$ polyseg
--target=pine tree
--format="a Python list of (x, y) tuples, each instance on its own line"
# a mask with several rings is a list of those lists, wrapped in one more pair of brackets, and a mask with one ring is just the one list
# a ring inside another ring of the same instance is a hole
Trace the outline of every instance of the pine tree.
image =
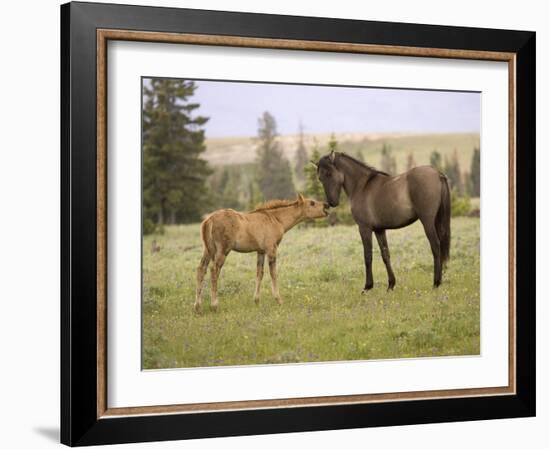
[(384, 142), (381, 152), (381, 170), (391, 175), (396, 174), (397, 170), (397, 166), (395, 158), (392, 154), (391, 147)]
[(295, 160), (295, 170), (296, 178), (300, 181), (304, 181), (304, 168), (308, 162), (308, 156), (304, 141), (304, 129), (302, 123), (300, 123), (299, 126), (298, 143), (298, 147), (296, 151)]
[[(304, 167), (305, 187), (304, 192), (305, 196), (315, 199), (324, 201), (324, 190), (322, 185), (318, 178), (317, 169), (315, 165), (310, 163)], [(317, 141), (315, 141), (311, 159), (316, 165), (321, 158), (321, 156)]]
[(206, 161), (200, 157), (205, 150), (203, 125), (207, 122), (208, 118), (196, 114), (199, 104), (190, 101), (197, 87), (194, 82), (186, 80), (153, 79), (143, 88), (143, 193), (144, 217), (155, 222), (161, 226), (168, 221), (193, 221), (200, 218), (208, 196), (204, 181), (211, 172)]
[(264, 112), (258, 121), (257, 173), (258, 184), (261, 192), (265, 200), (278, 199), (291, 199), (295, 197), (295, 192), (290, 165), (288, 161), (283, 155), (279, 147), (277, 140), (277, 131), (275, 118), (268, 112)]
[(430, 155), (430, 165), (438, 170), (442, 172), (443, 170), (442, 159), (441, 155), (437, 150), (433, 150), (431, 154)]
[(248, 190), (247, 195), (248, 199), (247, 204), (247, 209), (249, 210), (253, 210), (257, 204), (261, 202), (261, 192), (260, 192), (256, 182), (253, 180), (251, 180), (248, 185)]
[(338, 143), (333, 132), (331, 135), (328, 144), (328, 148), (329, 152), (336, 151), (338, 150)]
[(222, 208), (241, 209), (241, 203), (239, 200), (240, 192), (240, 188), (241, 174), (239, 170), (231, 170), (225, 166), (224, 170), (224, 174), (226, 174), (226, 180), (220, 193), (220, 196), (222, 203), (220, 206)]
[(480, 197), (480, 152), (479, 148), (475, 148), (472, 157), (470, 169), (470, 179), (471, 195), (475, 197)]
[(462, 178), (458, 156), (456, 149), (455, 149), (451, 158), (445, 157), (445, 165), (444, 172), (448, 179), (451, 189), (455, 190), (458, 195), (461, 196), (464, 194), (464, 189), (462, 181)]
[(417, 165), (412, 152), (409, 152), (407, 159), (407, 165), (406, 169), (409, 170), (413, 168)]

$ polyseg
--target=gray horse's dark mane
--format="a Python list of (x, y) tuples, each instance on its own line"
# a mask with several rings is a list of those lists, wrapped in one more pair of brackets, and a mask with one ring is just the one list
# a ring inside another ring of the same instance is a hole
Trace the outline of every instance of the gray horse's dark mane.
[(389, 174), (374, 167), (367, 164), (366, 163), (355, 158), (346, 153), (342, 152), (338, 152), (337, 155), (344, 157), (365, 168), (377, 174), (385, 175), (386, 176), (390, 176)]

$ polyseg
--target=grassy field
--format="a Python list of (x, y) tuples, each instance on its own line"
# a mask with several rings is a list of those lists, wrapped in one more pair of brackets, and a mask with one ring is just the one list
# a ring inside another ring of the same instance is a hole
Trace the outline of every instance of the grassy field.
[[(451, 259), (440, 289), (432, 289), (432, 255), (420, 224), (416, 223), (404, 229), (387, 232), (397, 284), (395, 291), (386, 292), (387, 276), (375, 243), (374, 269), (375, 288), (366, 295), (360, 295), (364, 282), (362, 248), (356, 226), (339, 226), (328, 228), (298, 227), (285, 235), (278, 256), (279, 284), (284, 303), (280, 307), (271, 296), (269, 272), (265, 273), (260, 306), (253, 303), (256, 255), (232, 253), (227, 258), (219, 283), (220, 311), (212, 312), (209, 308), (209, 288), (206, 288), (202, 316), (193, 312), (196, 267), (202, 252), (198, 224), (167, 227), (164, 236), (145, 236), (143, 270), (143, 369), (162, 368), (376, 359), (480, 354), (479, 256), (479, 218), (453, 218)], [(153, 238), (161, 246), (160, 251), (152, 254), (150, 250)]]

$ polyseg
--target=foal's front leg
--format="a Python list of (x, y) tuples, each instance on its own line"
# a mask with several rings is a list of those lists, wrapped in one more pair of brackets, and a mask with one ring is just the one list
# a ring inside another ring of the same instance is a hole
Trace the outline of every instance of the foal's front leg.
[(363, 225), (359, 225), (359, 229), (364, 249), (364, 257), (366, 273), (366, 281), (365, 286), (362, 292), (363, 293), (373, 288), (372, 260), (372, 230), (370, 227)]
[(261, 284), (264, 272), (264, 268), (265, 254), (258, 252), (257, 255), (257, 268), (256, 283), (254, 297), (255, 304), (259, 304), (260, 298), (260, 292)]
[(276, 259), (276, 249), (267, 254), (268, 256), (269, 266), (272, 284), (272, 293), (278, 303), (281, 304), (283, 302), (280, 296), (278, 286), (277, 280)]

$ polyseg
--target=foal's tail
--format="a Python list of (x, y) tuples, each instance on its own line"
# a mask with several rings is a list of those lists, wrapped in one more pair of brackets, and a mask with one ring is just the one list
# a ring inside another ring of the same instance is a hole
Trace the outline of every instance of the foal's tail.
[(436, 229), (440, 242), (440, 251), (442, 264), (445, 265), (450, 256), (451, 231), (450, 227), (451, 209), (451, 197), (447, 179), (445, 175), (441, 174), (440, 178), (442, 186), (441, 195), (441, 202), (436, 217), (435, 223)]
[(212, 237), (212, 225), (211, 214), (201, 223), (200, 230), (201, 239), (203, 243), (205, 252), (206, 252), (210, 255), (210, 259), (214, 257), (216, 250), (214, 241)]

